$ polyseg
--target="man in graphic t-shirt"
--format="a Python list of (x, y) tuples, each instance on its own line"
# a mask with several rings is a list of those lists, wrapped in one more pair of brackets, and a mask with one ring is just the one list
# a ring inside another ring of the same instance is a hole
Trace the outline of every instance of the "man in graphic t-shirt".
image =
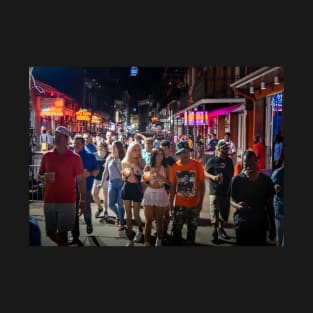
[(174, 244), (180, 245), (182, 242), (182, 229), (185, 222), (187, 223), (187, 244), (192, 245), (195, 243), (195, 238), (205, 190), (205, 178), (203, 165), (198, 161), (191, 158), (190, 153), (193, 150), (187, 141), (180, 141), (176, 147), (176, 153), (179, 157), (179, 160), (169, 168), (170, 196), (170, 209), (174, 218), (173, 227), (173, 238)]

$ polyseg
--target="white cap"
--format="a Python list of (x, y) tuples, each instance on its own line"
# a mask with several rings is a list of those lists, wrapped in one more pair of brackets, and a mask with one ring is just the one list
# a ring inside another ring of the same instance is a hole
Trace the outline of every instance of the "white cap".
[(59, 126), (55, 129), (55, 133), (60, 133), (68, 137), (69, 137), (69, 132), (67, 128), (63, 126)]

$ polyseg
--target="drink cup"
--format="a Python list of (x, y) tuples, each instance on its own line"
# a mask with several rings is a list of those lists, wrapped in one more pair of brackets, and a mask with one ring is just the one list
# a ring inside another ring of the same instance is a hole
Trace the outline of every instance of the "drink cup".
[(126, 177), (127, 178), (130, 174), (130, 168), (125, 168), (123, 172), (124, 177)]
[(145, 172), (143, 177), (144, 181), (148, 182), (150, 179), (150, 171), (146, 171), (148, 172)]
[(55, 172), (50, 172), (46, 173), (46, 181), (51, 182), (55, 182)]

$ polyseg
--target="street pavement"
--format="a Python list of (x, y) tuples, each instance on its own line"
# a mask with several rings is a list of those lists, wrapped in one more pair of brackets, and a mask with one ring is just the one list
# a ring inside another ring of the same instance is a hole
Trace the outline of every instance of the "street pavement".
[[(95, 203), (91, 203), (92, 211), (93, 233), (89, 234), (86, 233), (86, 226), (81, 215), (80, 220), (80, 239), (85, 247), (127, 246), (126, 245), (128, 241), (125, 231), (118, 231), (116, 226), (114, 224), (114, 213), (109, 208), (109, 215), (112, 216), (112, 223), (101, 223), (102, 218), (96, 218), (94, 217), (97, 207)], [(213, 227), (210, 222), (209, 215), (208, 186), (206, 186), (206, 195), (203, 204), (203, 208), (200, 215), (199, 225), (196, 234), (195, 246), (229, 247), (235, 245), (235, 232), (231, 221), (232, 219), (232, 210), (230, 213), (228, 222), (225, 229), (230, 237), (230, 240), (221, 239), (216, 243), (211, 242)], [(41, 231), (41, 246), (58, 246), (46, 236), (45, 230), (43, 206), (43, 201), (29, 201), (29, 212), (37, 221)], [(167, 248), (172, 246), (169, 241), (164, 241), (163, 247)], [(186, 225), (183, 226), (183, 238), (186, 238)], [(155, 223), (153, 223), (152, 231), (152, 235), (154, 235), (156, 231)], [(144, 247), (143, 243), (135, 243), (134, 247)], [(143, 221), (145, 220), (142, 208), (140, 214)], [(172, 224), (170, 223), (168, 230), (170, 231)], [(137, 226), (133, 226), (133, 230), (136, 231)], [(72, 245), (69, 247), (80, 247), (76, 245)], [(69, 232), (69, 239), (71, 239), (71, 235)]]

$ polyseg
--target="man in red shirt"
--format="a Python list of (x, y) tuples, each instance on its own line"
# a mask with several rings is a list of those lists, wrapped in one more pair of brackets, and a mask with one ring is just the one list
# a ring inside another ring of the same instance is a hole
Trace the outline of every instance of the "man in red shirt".
[(262, 137), (257, 135), (257, 136), (254, 137), (253, 152), (256, 154), (257, 158), (257, 168), (259, 171), (265, 168), (265, 145), (262, 141), (261, 138)]
[(55, 131), (55, 148), (45, 153), (42, 158), (39, 170), (39, 178), (45, 182), (44, 205), (45, 224), (47, 236), (59, 246), (68, 246), (68, 232), (74, 229), (76, 206), (76, 180), (79, 185), (80, 195), (80, 210), (84, 212), (86, 197), (86, 181), (83, 174), (84, 170), (82, 161), (79, 155), (75, 153), (68, 148), (69, 131), (63, 126), (58, 126)]

